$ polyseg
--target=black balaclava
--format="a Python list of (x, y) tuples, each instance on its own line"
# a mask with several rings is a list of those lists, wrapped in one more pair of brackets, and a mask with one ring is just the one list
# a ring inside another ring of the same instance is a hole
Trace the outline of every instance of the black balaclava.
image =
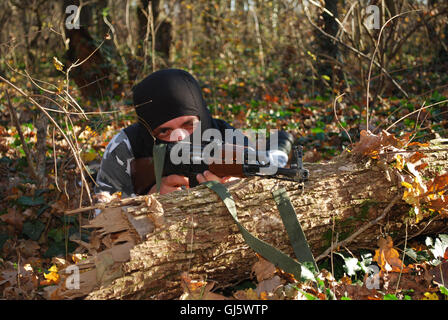
[[(149, 134), (155, 129), (162, 124), (175, 118), (188, 115), (198, 116), (201, 123), (201, 133), (210, 128), (214, 127), (210, 113), (203, 98), (200, 86), (193, 76), (184, 70), (176, 69), (164, 69), (153, 73), (148, 76), (139, 83), (133, 87), (133, 101), (136, 112), (138, 116), (139, 123), (124, 130), (130, 138), (135, 158), (148, 156), (152, 156), (152, 148), (154, 144), (154, 139)], [(162, 142), (156, 139), (156, 143)]]
[(200, 86), (193, 76), (184, 70), (174, 69), (166, 69), (152, 73), (133, 88), (133, 94), (134, 104), (139, 120), (147, 123), (150, 127), (153, 130), (162, 124), (168, 121), (181, 116), (197, 116), (201, 119), (202, 131), (211, 127), (212, 120), (208, 109), (202, 95)]

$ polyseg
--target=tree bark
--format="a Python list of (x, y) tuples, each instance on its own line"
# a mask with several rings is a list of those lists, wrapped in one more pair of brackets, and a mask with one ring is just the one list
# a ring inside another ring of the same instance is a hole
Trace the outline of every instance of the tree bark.
[[(67, 290), (61, 283), (57, 297), (69, 298), (82, 297), (89, 299), (173, 299), (181, 295), (180, 276), (181, 272), (188, 272), (194, 280), (201, 277), (216, 282), (215, 288), (229, 286), (250, 277), (251, 267), (257, 260), (255, 253), (244, 241), (225, 206), (216, 194), (203, 185), (193, 189), (162, 195), (123, 199), (112, 208), (106, 209), (88, 225), (96, 229), (95, 244), (85, 244), (91, 252), (97, 252), (93, 257), (77, 264), (81, 270), (81, 288), (77, 290)], [(245, 179), (229, 184), (228, 188), (235, 201), (240, 222), (254, 235), (294, 258), (293, 252), (271, 193), (275, 189), (284, 187), (287, 191), (315, 257), (330, 247), (332, 239), (340, 241), (348, 237), (363, 226), (381, 216), (384, 210), (397, 195), (402, 195), (404, 189), (395, 175), (386, 173), (388, 166), (383, 166), (374, 161), (361, 161), (350, 155), (343, 155), (327, 163), (304, 165), (310, 170), (310, 178), (301, 191), (295, 182), (255, 178)], [(409, 215), (410, 206), (400, 199), (384, 218), (364, 231), (353, 241), (345, 245), (351, 250), (366, 248), (375, 249), (378, 238), (390, 234), (396, 243), (405, 237), (405, 220)], [(446, 229), (446, 221), (440, 217), (429, 222), (425, 220), (408, 228), (408, 239), (414, 235), (440, 232)], [(426, 159), (428, 173), (448, 167), (448, 155), (446, 151), (433, 152)]]

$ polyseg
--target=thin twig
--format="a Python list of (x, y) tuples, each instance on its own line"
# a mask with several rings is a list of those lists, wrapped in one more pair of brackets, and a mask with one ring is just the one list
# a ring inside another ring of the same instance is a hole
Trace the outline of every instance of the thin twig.
[(401, 267), (399, 275), (397, 282), (397, 284), (395, 294), (397, 294), (399, 288), (399, 284), (401, 279), (401, 277), (403, 270), (404, 264), (404, 260), (406, 253), (407, 244), (408, 236), (408, 223), (406, 220), (405, 238), (405, 242), (403, 251), (403, 255), (402, 260)]
[[(320, 32), (329, 38), (335, 41), (348, 49), (352, 51), (361, 57), (370, 61), (373, 59), (359, 50), (345, 43), (339, 39), (321, 29), (313, 22), (309, 16), (308, 11), (308, 10), (305, 6), (304, 9), (305, 15), (310, 24)], [(374, 60), (374, 64), (381, 70), (381, 72), (385, 74), (398, 89), (402, 92), (404, 96), (408, 98), (409, 96), (407, 93), (397, 82), (382, 65), (378, 62)]]
[(86, 183), (85, 178), (83, 171), (83, 164), (85, 166), (81, 160), (77, 151), (79, 149), (76, 149), (72, 142), (59, 125), (49, 114), (39, 103), (28, 94), (5, 78), (0, 75), (0, 81), (2, 81), (19, 93), (27, 99), (34, 105), (40, 109), (49, 119), (53, 124), (60, 132), (61, 134), (67, 142), (69, 147), (73, 153), (76, 162), (80, 170), (81, 175), (81, 179), (85, 182), (86, 190), (90, 200), (91, 199), (90, 195), (90, 191), (87, 186), (88, 186), (87, 181)]
[(412, 10), (396, 15), (385, 22), (380, 31), (375, 49), (373, 53), (369, 68), (368, 78), (367, 83), (367, 87), (366, 108), (366, 129), (368, 132), (369, 124), (369, 108), (370, 88), (371, 77), (373, 66), (373, 64), (375, 60), (375, 56), (378, 50), (380, 43), (381, 37), (385, 27), (393, 20), (401, 16), (412, 12), (420, 11), (422, 10)]
[(422, 112), (420, 111), (443, 103), (447, 103), (448, 101), (448, 99), (445, 100), (441, 101), (440, 101), (436, 103), (423, 107), (423, 106), (419, 109), (407, 114), (398, 120), (396, 121), (385, 130), (386, 132), (390, 129), (395, 125), (403, 120), (408, 117), (418, 112)]
[(337, 105), (337, 100), (345, 95), (345, 93), (342, 94), (335, 98), (333, 105), (333, 106), (335, 117), (338, 123), (343, 130), (344, 130), (348, 137), (351, 143), (352, 145), (353, 143), (353, 142), (348, 132), (342, 125), (338, 118), (337, 113), (336, 107)]

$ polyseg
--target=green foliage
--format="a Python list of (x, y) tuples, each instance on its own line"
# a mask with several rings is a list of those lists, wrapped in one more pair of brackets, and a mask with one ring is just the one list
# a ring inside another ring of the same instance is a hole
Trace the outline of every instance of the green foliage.
[(445, 286), (441, 285), (439, 287), (441, 293), (447, 297), (448, 297), (448, 290)]
[(17, 203), (23, 206), (34, 206), (41, 205), (45, 203), (45, 199), (41, 196), (36, 197), (22, 196), (17, 201)]
[(28, 221), (24, 223), (22, 233), (28, 237), (32, 240), (37, 241), (40, 237), (45, 228), (45, 226), (42, 222), (38, 220), (33, 220), (35, 221)]

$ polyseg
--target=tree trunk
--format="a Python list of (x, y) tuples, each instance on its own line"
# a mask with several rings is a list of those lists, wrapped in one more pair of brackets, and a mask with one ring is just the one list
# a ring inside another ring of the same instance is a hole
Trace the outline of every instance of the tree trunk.
[[(172, 299), (181, 295), (180, 276), (181, 272), (188, 272), (193, 279), (202, 277), (216, 282), (215, 287), (227, 287), (250, 277), (251, 267), (257, 260), (255, 253), (244, 241), (224, 204), (216, 194), (203, 185), (193, 189), (164, 195), (148, 196), (120, 200), (114, 207), (106, 209), (98, 217), (91, 221), (89, 227), (96, 229), (92, 243), (86, 246), (92, 252), (99, 252), (91, 258), (77, 264), (81, 269), (81, 288), (77, 290), (67, 290), (63, 280), (57, 293), (59, 297), (70, 298), (87, 296), (88, 299)], [(255, 236), (269, 243), (294, 258), (292, 249), (271, 193), (275, 189), (284, 187), (287, 191), (315, 257), (321, 254), (331, 245), (332, 238), (341, 241), (381, 215), (394, 198), (403, 194), (403, 188), (395, 175), (386, 173), (388, 166), (380, 166), (374, 161), (360, 161), (349, 155), (339, 157), (328, 163), (304, 165), (310, 170), (310, 178), (302, 192), (294, 182), (271, 179), (249, 178), (232, 183), (227, 186), (235, 201), (240, 222)], [(396, 243), (405, 236), (404, 218), (409, 217), (410, 206), (401, 200), (394, 205), (385, 218), (368, 228), (345, 246), (352, 250), (363, 248), (375, 249), (379, 236), (390, 234)], [(407, 228), (408, 239), (417, 234), (440, 232), (446, 229), (446, 221), (440, 218), (430, 222), (424, 221)], [(448, 154), (444, 151), (427, 153), (428, 172), (448, 166)]]
[[(107, 47), (113, 52), (111, 45), (106, 42), (103, 44), (103, 48), (98, 49), (102, 39), (105, 37), (105, 32), (98, 35), (100, 40), (95, 40), (90, 30), (94, 23), (93, 16), (93, 12), (95, 12), (95, 18), (102, 17), (102, 10), (106, 4), (103, 0), (93, 4), (87, 4), (79, 7), (79, 1), (71, 1), (65, 0), (62, 7), (64, 20), (69, 16), (65, 11), (68, 6), (74, 4), (78, 6), (81, 10), (79, 23), (79, 27), (68, 28), (64, 23), (64, 31), (67, 39), (70, 39), (67, 50), (64, 55), (65, 64), (69, 67), (70, 65), (84, 61), (81, 65), (72, 69), (69, 75), (75, 82), (79, 89), (82, 95), (85, 99), (100, 100), (121, 93), (121, 85), (115, 83), (114, 87), (111, 80), (116, 72), (115, 68), (109, 63), (101, 51)], [(104, 31), (107, 27), (103, 21), (96, 21), (100, 27)]]
[[(137, 7), (138, 35), (139, 41), (141, 42), (147, 37), (148, 25), (150, 22), (142, 10), (148, 11), (148, 6), (151, 5), (152, 19), (151, 17), (154, 26), (155, 34), (155, 39), (153, 39), (150, 31), (148, 37), (154, 45), (155, 52), (157, 55), (158, 62), (156, 66), (150, 66), (155, 71), (161, 68), (165, 68), (169, 66), (170, 59), (173, 40), (173, 27), (171, 21), (167, 17), (163, 17), (163, 8), (160, 0), (140, 0)], [(136, 56), (143, 59), (148, 58), (145, 54), (144, 46), (148, 46), (148, 43), (143, 42), (143, 46), (137, 48)], [(130, 79), (135, 79), (138, 75), (139, 70), (134, 70), (132, 76), (131, 74)]]
[[(317, 67), (319, 75), (319, 77), (326, 76), (331, 78), (333, 83), (337, 83), (337, 79), (333, 79), (334, 76), (340, 79), (340, 72), (336, 71), (334, 61), (338, 60), (339, 53), (337, 44), (332, 40), (327, 37), (320, 32), (316, 31), (317, 52), (321, 54)], [(334, 0), (325, 0), (325, 9), (319, 17), (318, 23), (326, 33), (336, 37), (339, 27), (337, 22), (338, 16), (338, 1)], [(321, 80), (320, 82), (321, 87), (325, 88)]]

